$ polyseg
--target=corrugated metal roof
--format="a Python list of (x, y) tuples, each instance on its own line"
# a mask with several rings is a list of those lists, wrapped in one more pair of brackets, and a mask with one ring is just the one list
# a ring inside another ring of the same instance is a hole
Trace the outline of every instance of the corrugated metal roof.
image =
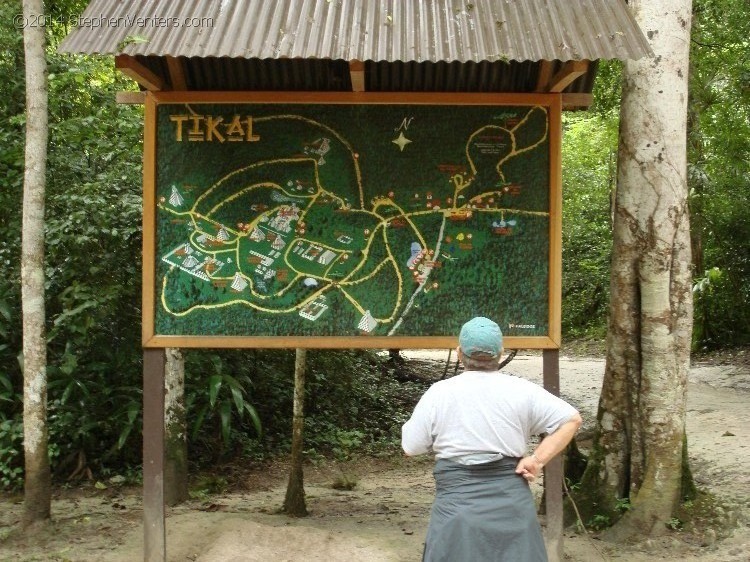
[(61, 44), (60, 52), (95, 54), (123, 54), (148, 56), (219, 57), (262, 59), (302, 58), (396, 62), (453, 62), (626, 59), (636, 59), (651, 54), (650, 46), (622, 0), (403, 0), (92, 0), (79, 20), (78, 25)]
[[(532, 92), (536, 90), (541, 62), (490, 62), (484, 61), (479, 63), (437, 62), (439, 63), (424, 62), (366, 63), (366, 91), (434, 92)], [(563, 90), (570, 93), (591, 92), (599, 63), (592, 61), (587, 72)], [(556, 60), (552, 67), (552, 75), (564, 64)]]
[[(351, 91), (351, 81), (348, 62), (340, 60), (294, 59), (246, 59), (222, 57), (194, 57), (181, 59), (187, 90), (214, 91), (218, 90), (229, 91)], [(168, 82), (171, 78), (166, 57), (146, 56), (139, 55), (135, 57), (138, 62)]]
[[(181, 58), (188, 90), (209, 91), (221, 90), (230, 91), (351, 91), (352, 87), (348, 61), (339, 60), (297, 59), (274, 59), (204, 58)], [(537, 86), (540, 62), (482, 62), (478, 63), (440, 62), (369, 62), (365, 64), (365, 91), (441, 92), (534, 92)], [(563, 90), (568, 93), (591, 93), (598, 64), (593, 60), (585, 74)], [(169, 83), (170, 74), (165, 57), (136, 55), (135, 59)], [(552, 67), (552, 75), (563, 66), (563, 62), (555, 61)]]

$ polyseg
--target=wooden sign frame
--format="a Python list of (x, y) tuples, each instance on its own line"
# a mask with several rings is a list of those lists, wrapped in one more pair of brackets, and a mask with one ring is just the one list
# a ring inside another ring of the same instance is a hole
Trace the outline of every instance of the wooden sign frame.
[(562, 96), (557, 94), (393, 93), (351, 92), (148, 92), (145, 101), (145, 121), (143, 198), (142, 343), (145, 348), (183, 347), (188, 348), (383, 348), (445, 349), (457, 346), (457, 336), (253, 336), (164, 335), (155, 332), (157, 247), (156, 235), (157, 119), (157, 109), (160, 104), (237, 104), (241, 103), (286, 104), (345, 104), (542, 106), (548, 109), (549, 123), (549, 205), (548, 334), (543, 336), (505, 336), (505, 349), (559, 349), (561, 337), (561, 255), (562, 235), (561, 156), (561, 120)]

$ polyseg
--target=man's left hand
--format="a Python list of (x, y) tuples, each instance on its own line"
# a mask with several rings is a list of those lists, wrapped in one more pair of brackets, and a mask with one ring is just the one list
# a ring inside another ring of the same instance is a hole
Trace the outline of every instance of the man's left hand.
[(533, 482), (541, 473), (542, 466), (536, 459), (528, 455), (520, 460), (515, 470), (516, 473), (522, 476), (529, 482)]

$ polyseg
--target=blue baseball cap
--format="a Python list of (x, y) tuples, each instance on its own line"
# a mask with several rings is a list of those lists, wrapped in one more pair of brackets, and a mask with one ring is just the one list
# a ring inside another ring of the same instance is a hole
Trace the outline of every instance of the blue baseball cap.
[(485, 317), (475, 317), (464, 324), (461, 329), (459, 336), (459, 347), (466, 356), (471, 356), (475, 353), (481, 353), (489, 355), (493, 357), (499, 356), (503, 347), (502, 340), (503, 338), (501, 330), (497, 323)]

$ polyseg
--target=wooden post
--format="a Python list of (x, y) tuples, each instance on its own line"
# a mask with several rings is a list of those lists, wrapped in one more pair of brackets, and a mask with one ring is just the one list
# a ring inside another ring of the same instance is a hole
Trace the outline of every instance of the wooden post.
[[(547, 549), (549, 562), (562, 562), (564, 558), (563, 547), (563, 459), (561, 453), (544, 466), (544, 476), (546, 523), (545, 541)], [(559, 349), (544, 349), (543, 354), (543, 378), (544, 388), (556, 396), (560, 396), (559, 359)]]
[(144, 535), (144, 562), (166, 562), (165, 508), (164, 503), (164, 468), (165, 446), (164, 414), (165, 374), (166, 355), (164, 349), (144, 349), (143, 360), (143, 513)]
[(353, 92), (365, 92), (365, 65), (363, 61), (353, 60), (349, 62), (350, 74)]

